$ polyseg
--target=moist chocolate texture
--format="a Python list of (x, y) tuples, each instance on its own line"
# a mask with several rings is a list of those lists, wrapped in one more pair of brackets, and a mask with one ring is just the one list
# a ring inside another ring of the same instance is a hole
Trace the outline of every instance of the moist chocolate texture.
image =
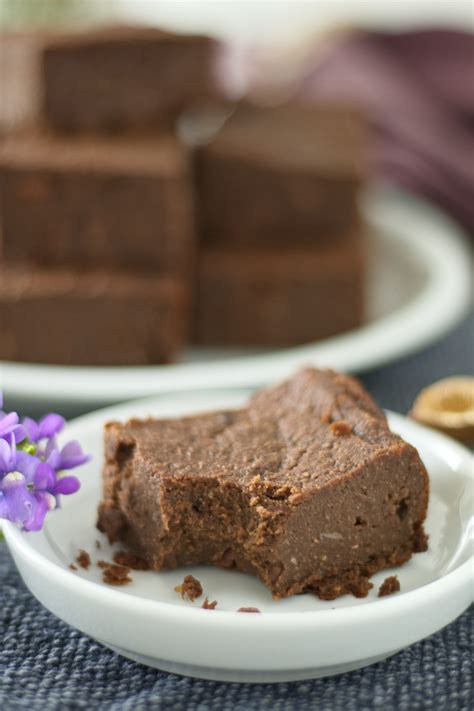
[(180, 419), (113, 422), (105, 426), (104, 498), (99, 508), (98, 526), (112, 542), (121, 540), (158, 570), (199, 563), (234, 568), (257, 575), (277, 598), (311, 591), (326, 600), (347, 593), (365, 597), (371, 585), (368, 577), (378, 570), (406, 562), (415, 552), (427, 549), (423, 527), (428, 501), (428, 476), (416, 449), (390, 431), (384, 414), (356, 380), (329, 370), (305, 369), (284, 383), (256, 393), (242, 410), (209, 413)]

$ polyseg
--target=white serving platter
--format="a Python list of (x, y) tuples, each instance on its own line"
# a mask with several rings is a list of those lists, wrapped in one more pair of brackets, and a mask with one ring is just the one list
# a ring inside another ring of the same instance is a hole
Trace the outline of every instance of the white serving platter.
[(156, 394), (227, 387), (256, 387), (284, 378), (302, 365), (323, 365), (347, 372), (360, 372), (392, 361), (436, 341), (459, 321), (469, 308), (472, 285), (472, 269), (468, 244), (460, 229), (440, 211), (409, 194), (386, 186), (377, 186), (367, 193), (363, 207), (372, 232), (369, 274), (367, 323), (362, 327), (339, 336), (294, 348), (274, 351), (189, 350), (182, 363), (163, 366), (116, 367), (79, 367), (0, 362), (0, 383), (6, 400), (18, 407), (58, 409), (66, 413)]

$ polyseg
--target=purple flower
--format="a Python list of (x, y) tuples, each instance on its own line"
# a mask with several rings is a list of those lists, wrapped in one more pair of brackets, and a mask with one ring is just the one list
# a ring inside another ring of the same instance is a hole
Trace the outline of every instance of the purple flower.
[(16, 441), (20, 441), (25, 438), (26, 434), (23, 428), (19, 423), (19, 418), (17, 412), (6, 413), (2, 410), (3, 404), (3, 397), (0, 391), (0, 438), (9, 438), (11, 434), (14, 434)]
[(65, 424), (64, 418), (59, 415), (54, 413), (49, 413), (37, 422), (31, 418), (25, 417), (23, 420), (22, 424), (30, 441), (36, 443), (43, 439), (53, 437), (59, 433), (63, 428)]
[(24, 475), (20, 472), (16, 471), (6, 474), (0, 482), (0, 518), (9, 520), (19, 525), (24, 524), (33, 518), (36, 505), (36, 501), (32, 494), (28, 491)]
[[(61, 476), (62, 471), (74, 468), (89, 461), (90, 457), (83, 452), (79, 442), (72, 441), (59, 448), (56, 436), (64, 427), (65, 421), (61, 416), (53, 413), (47, 415), (37, 422), (27, 416), (20, 425), (18, 414), (13, 412), (8, 414), (0, 410), (0, 519), (4, 518), (22, 526), (26, 531), (36, 531), (42, 528), (46, 514), (60, 505), (60, 496), (75, 493), (80, 487), (80, 481), (74, 476)], [(0, 391), (0, 409), (4, 403)]]
[(37, 502), (31, 491), (31, 485), (40, 462), (33, 456), (17, 450), (13, 434), (11, 444), (4, 440), (0, 440), (0, 518), (5, 518), (19, 524), (24, 524), (34, 517)]
[(83, 453), (81, 446), (77, 441), (72, 441), (68, 443), (60, 450), (58, 446), (56, 438), (52, 437), (48, 442), (42, 456), (47, 463), (57, 471), (71, 469), (90, 461), (90, 456)]
[(14, 441), (10, 444), (4, 440), (0, 440), (0, 518), (5, 518), (18, 524), (22, 524), (24, 529), (28, 531), (36, 531), (41, 529), (47, 512), (59, 506), (59, 498), (61, 494), (73, 494), (80, 488), (80, 481), (74, 476), (59, 477), (53, 467), (37, 457), (17, 449)]
[(24, 522), (24, 528), (28, 531), (36, 531), (42, 528), (46, 514), (51, 510), (59, 506), (59, 498), (60, 494), (74, 494), (80, 487), (80, 482), (75, 476), (58, 477), (54, 469), (45, 462), (40, 462), (35, 472), (32, 483), (30, 487), (36, 502), (32, 515), (28, 521)]

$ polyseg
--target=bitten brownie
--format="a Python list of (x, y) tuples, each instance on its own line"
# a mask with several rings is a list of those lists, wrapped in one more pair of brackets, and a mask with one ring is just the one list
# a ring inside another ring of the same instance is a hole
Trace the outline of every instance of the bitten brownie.
[(38, 132), (24, 132), (8, 138), (0, 145), (0, 211), (2, 224), (3, 258), (10, 263), (19, 262), (41, 265), (65, 265), (156, 270), (158, 274), (181, 274), (191, 269), (194, 251), (193, 206), (186, 151), (172, 135), (154, 138), (129, 136), (118, 138), (93, 137), (65, 138)]
[(83, 273), (71, 270), (29, 269), (0, 264), (0, 359), (30, 362), (76, 365), (128, 365), (162, 363), (170, 362), (182, 347), (186, 336), (188, 317), (188, 290), (178, 279), (164, 278), (160, 279), (147, 274), (96, 270)]
[(347, 593), (365, 597), (370, 587), (369, 576), (380, 569), (401, 564), (428, 546), (423, 527), (427, 509), (429, 487), (427, 473), (416, 449), (391, 432), (383, 413), (355, 379), (327, 370), (305, 369), (284, 383), (254, 394), (246, 408), (169, 420), (131, 421), (125, 424), (109, 423), (105, 429), (104, 497), (99, 509), (98, 527), (112, 541), (121, 540), (158, 570), (191, 564), (213, 564), (257, 574), (277, 598), (311, 591), (326, 600)]
[(353, 110), (339, 106), (306, 107), (293, 104), (277, 108), (241, 107), (231, 116), (212, 140), (197, 149), (195, 156), (195, 178), (198, 197), (200, 242), (204, 245), (237, 248), (272, 246), (312, 245), (345, 236), (344, 231), (357, 223), (357, 193), (366, 172), (365, 130), (360, 116)]
[(288, 250), (277, 249), (230, 251), (208, 248), (200, 251), (196, 297), (194, 341), (200, 344), (234, 346), (284, 346), (299, 345), (355, 328), (363, 322), (365, 307), (366, 258), (364, 241), (353, 234), (345, 243), (329, 248), (304, 248)]

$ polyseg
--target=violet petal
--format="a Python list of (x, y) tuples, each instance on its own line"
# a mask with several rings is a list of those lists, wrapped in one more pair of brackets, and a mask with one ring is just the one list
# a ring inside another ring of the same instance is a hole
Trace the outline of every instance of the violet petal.
[(63, 428), (65, 424), (65, 419), (61, 416), (55, 413), (49, 413), (40, 420), (39, 423), (40, 438), (49, 438), (55, 435), (60, 432)]
[(6, 476), (0, 484), (0, 518), (4, 518), (18, 524), (23, 524), (32, 517), (36, 504), (36, 500), (28, 490), (26, 484), (24, 477), (10, 474)]
[(18, 414), (16, 412), (12, 412), (7, 414), (0, 418), (0, 437), (3, 437), (15, 430), (18, 424), (19, 420)]
[(22, 422), (22, 426), (26, 431), (28, 438), (31, 442), (38, 442), (40, 432), (39, 427), (35, 420), (29, 417), (25, 417)]
[(69, 469), (74, 468), (83, 464), (90, 460), (90, 456), (83, 453), (81, 446), (78, 441), (71, 441), (65, 445), (61, 452), (61, 469)]
[(35, 501), (32, 505), (29, 518), (25, 521), (23, 526), (26, 531), (38, 531), (42, 528), (46, 514), (48, 513), (49, 508), (47, 495), (37, 494), (31, 497)]
[(8, 442), (4, 439), (0, 439), (0, 471), (5, 473), (11, 471), (16, 459), (16, 452)]
[(59, 478), (56, 483), (52, 492), (55, 496), (60, 494), (67, 495), (72, 494), (79, 490), (80, 486), (80, 482), (78, 478), (73, 476), (65, 476)]
[(54, 490), (56, 483), (56, 476), (54, 470), (45, 462), (40, 462), (35, 473), (34, 480), (34, 487), (35, 491), (43, 490), (46, 491), (50, 491)]
[(25, 476), (28, 484), (34, 483), (35, 476), (40, 462), (40, 460), (36, 457), (20, 450), (16, 452), (16, 461), (15, 468)]

